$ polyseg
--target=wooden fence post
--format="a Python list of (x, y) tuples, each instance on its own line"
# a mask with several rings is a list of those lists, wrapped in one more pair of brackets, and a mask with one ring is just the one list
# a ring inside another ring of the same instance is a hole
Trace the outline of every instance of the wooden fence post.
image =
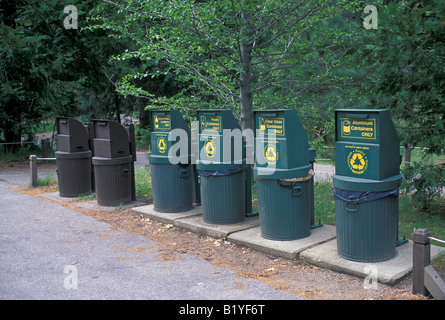
[(413, 294), (421, 294), (425, 295), (428, 293), (424, 284), (425, 267), (430, 264), (430, 240), (429, 242), (430, 232), (425, 229), (417, 229), (412, 233), (413, 245), (413, 268), (412, 272), (413, 284)]
[(48, 158), (49, 148), (49, 140), (44, 135), (41, 140), (42, 148), (42, 158)]
[(29, 159), (30, 161), (30, 172), (31, 182), (30, 180), (31, 187), (36, 187), (38, 183), (37, 166), (37, 156), (35, 155), (30, 155)]

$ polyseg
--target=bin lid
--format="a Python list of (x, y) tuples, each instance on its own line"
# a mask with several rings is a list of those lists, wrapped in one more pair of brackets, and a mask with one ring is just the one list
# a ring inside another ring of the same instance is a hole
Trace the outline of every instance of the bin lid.
[(353, 191), (374, 192), (386, 191), (396, 189), (400, 187), (403, 175), (399, 174), (385, 179), (379, 180), (368, 179), (360, 178), (350, 177), (338, 175), (334, 175), (333, 179), (333, 183), (334, 187), (339, 188), (345, 190)]
[(84, 152), (90, 150), (89, 145), (89, 137), (87, 129), (80, 121), (74, 118), (68, 118), (58, 117), (56, 121), (58, 150), (64, 152)]
[(129, 136), (126, 129), (122, 125), (115, 121), (111, 120), (93, 120), (94, 153), (96, 157), (111, 158), (118, 158), (125, 157), (130, 155), (130, 145)]
[(152, 150), (149, 156), (150, 163), (169, 164), (186, 164), (190, 163), (191, 153), (191, 131), (179, 110), (150, 110), (151, 128), (151, 148)]
[(92, 157), (92, 164), (98, 166), (113, 166), (118, 165), (131, 163), (132, 161), (132, 156), (130, 155), (131, 156), (127, 156), (119, 158), (108, 158), (98, 157), (96, 156)]
[(336, 140), (335, 145), (335, 163), (337, 175), (358, 178), (376, 180), (383, 180), (400, 175), (401, 162), (400, 143), (388, 109), (337, 109), (335, 113)]
[(264, 110), (254, 111), (255, 121), (255, 166), (253, 171), (255, 177), (267, 179), (277, 179), (294, 178), (307, 176), (309, 171), (312, 167), (311, 162), (313, 162), (315, 157), (315, 149), (309, 148), (308, 137), (295, 110), (291, 109), (277, 109), (275, 110)]
[(197, 116), (199, 125), (198, 132), (198, 155), (196, 165), (197, 169), (202, 170), (234, 170), (242, 167), (246, 162), (246, 153), (245, 149), (246, 139), (243, 135), (239, 124), (230, 109), (211, 109), (209, 110), (197, 110)]
[(92, 153), (91, 151), (75, 152), (55, 151), (55, 156), (56, 160), (60, 160), (63, 159), (67, 160), (76, 159), (90, 158), (92, 157)]

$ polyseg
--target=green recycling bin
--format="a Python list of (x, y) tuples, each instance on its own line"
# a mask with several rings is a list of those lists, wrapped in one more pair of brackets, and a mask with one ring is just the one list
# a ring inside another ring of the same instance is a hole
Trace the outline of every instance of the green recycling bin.
[(241, 133), (240, 126), (229, 109), (216, 109), (214, 110), (198, 110), (197, 114), (199, 123), (198, 138), (198, 158), (196, 164), (199, 176), (202, 211), (203, 221), (212, 224), (236, 224), (244, 221), (246, 217), (246, 203), (252, 200), (246, 195), (246, 175), (245, 146), (245, 141)]
[(299, 119), (295, 110), (279, 110), (265, 110), (255, 111), (255, 161), (254, 174), (257, 192), (261, 231), (262, 237), (272, 240), (294, 240), (308, 237), (311, 233), (311, 229), (314, 225), (313, 164), (316, 150), (309, 148), (307, 135)]
[(154, 207), (154, 211), (170, 213), (187, 211), (193, 209), (193, 201), (194, 169), (191, 163), (191, 140), (190, 130), (187, 124), (178, 110), (159, 110), (150, 112), (151, 122), (151, 141), (152, 151), (149, 157)]
[(404, 242), (398, 239), (398, 195), (402, 177), (400, 173), (401, 158), (398, 138), (388, 109), (340, 109), (335, 111), (336, 140), (335, 145), (335, 159), (336, 173), (333, 180), (334, 185), (337, 241), (337, 251), (340, 256), (349, 260), (361, 262), (374, 262), (383, 261), (393, 258), (396, 254), (396, 246)]

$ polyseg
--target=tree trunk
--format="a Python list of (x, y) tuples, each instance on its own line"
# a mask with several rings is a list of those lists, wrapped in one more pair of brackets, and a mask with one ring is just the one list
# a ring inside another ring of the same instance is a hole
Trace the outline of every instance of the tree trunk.
[(116, 114), (116, 120), (120, 125), (121, 123), (121, 115), (119, 101), (119, 96), (117, 92), (114, 92), (114, 98)]
[[(5, 149), (10, 152), (15, 153), (19, 151), (21, 146), (20, 144), (21, 140), (21, 131), (20, 122), (21, 124), (19, 101), (12, 100), (8, 102), (5, 106), (5, 110), (12, 120), (5, 123), (4, 132), (5, 141), (7, 144)], [(19, 126), (16, 125), (19, 124)]]
[[(251, 41), (246, 40), (245, 33), (248, 33), (245, 27), (241, 27), (240, 37), (241, 39), (240, 50), (241, 58), (241, 63), (243, 67), (243, 70), (240, 75), (240, 97), (241, 117), (240, 121), (242, 130), (247, 129), (253, 129), (253, 106), (252, 83), (252, 72), (251, 68), (252, 56), (252, 47), (253, 45)], [(244, 21), (247, 21), (250, 15), (250, 12), (243, 12), (242, 17)]]

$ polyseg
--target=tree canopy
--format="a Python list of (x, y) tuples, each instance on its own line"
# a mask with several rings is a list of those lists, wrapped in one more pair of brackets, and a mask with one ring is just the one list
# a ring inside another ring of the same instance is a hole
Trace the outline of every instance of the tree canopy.
[[(425, 154), (443, 155), (445, 148), (444, 100), (445, 82), (445, 4), (440, 0), (380, 0), (373, 2), (377, 10), (373, 15), (374, 29), (363, 24), (369, 22), (366, 1), (338, 0), (222, 0), (218, 1), (208, 0), (88, 0), (75, 5), (78, 11), (78, 29), (64, 29), (65, 6), (73, 4), (69, 1), (55, 1), (20, 0), (2, 2), (0, 16), (0, 139), (10, 142), (18, 141), (29, 134), (34, 123), (47, 116), (84, 114), (89, 117), (103, 117), (119, 119), (121, 113), (154, 108), (180, 109), (188, 119), (192, 119), (195, 109), (230, 108), (237, 117), (243, 128), (252, 128), (252, 111), (256, 109), (296, 108), (309, 136), (311, 144), (319, 149), (334, 142), (333, 109), (338, 108), (389, 108), (403, 144), (408, 147), (422, 147)], [(407, 190), (426, 192), (427, 196), (437, 196), (445, 183), (445, 164), (440, 162), (421, 162), (406, 171)]]

